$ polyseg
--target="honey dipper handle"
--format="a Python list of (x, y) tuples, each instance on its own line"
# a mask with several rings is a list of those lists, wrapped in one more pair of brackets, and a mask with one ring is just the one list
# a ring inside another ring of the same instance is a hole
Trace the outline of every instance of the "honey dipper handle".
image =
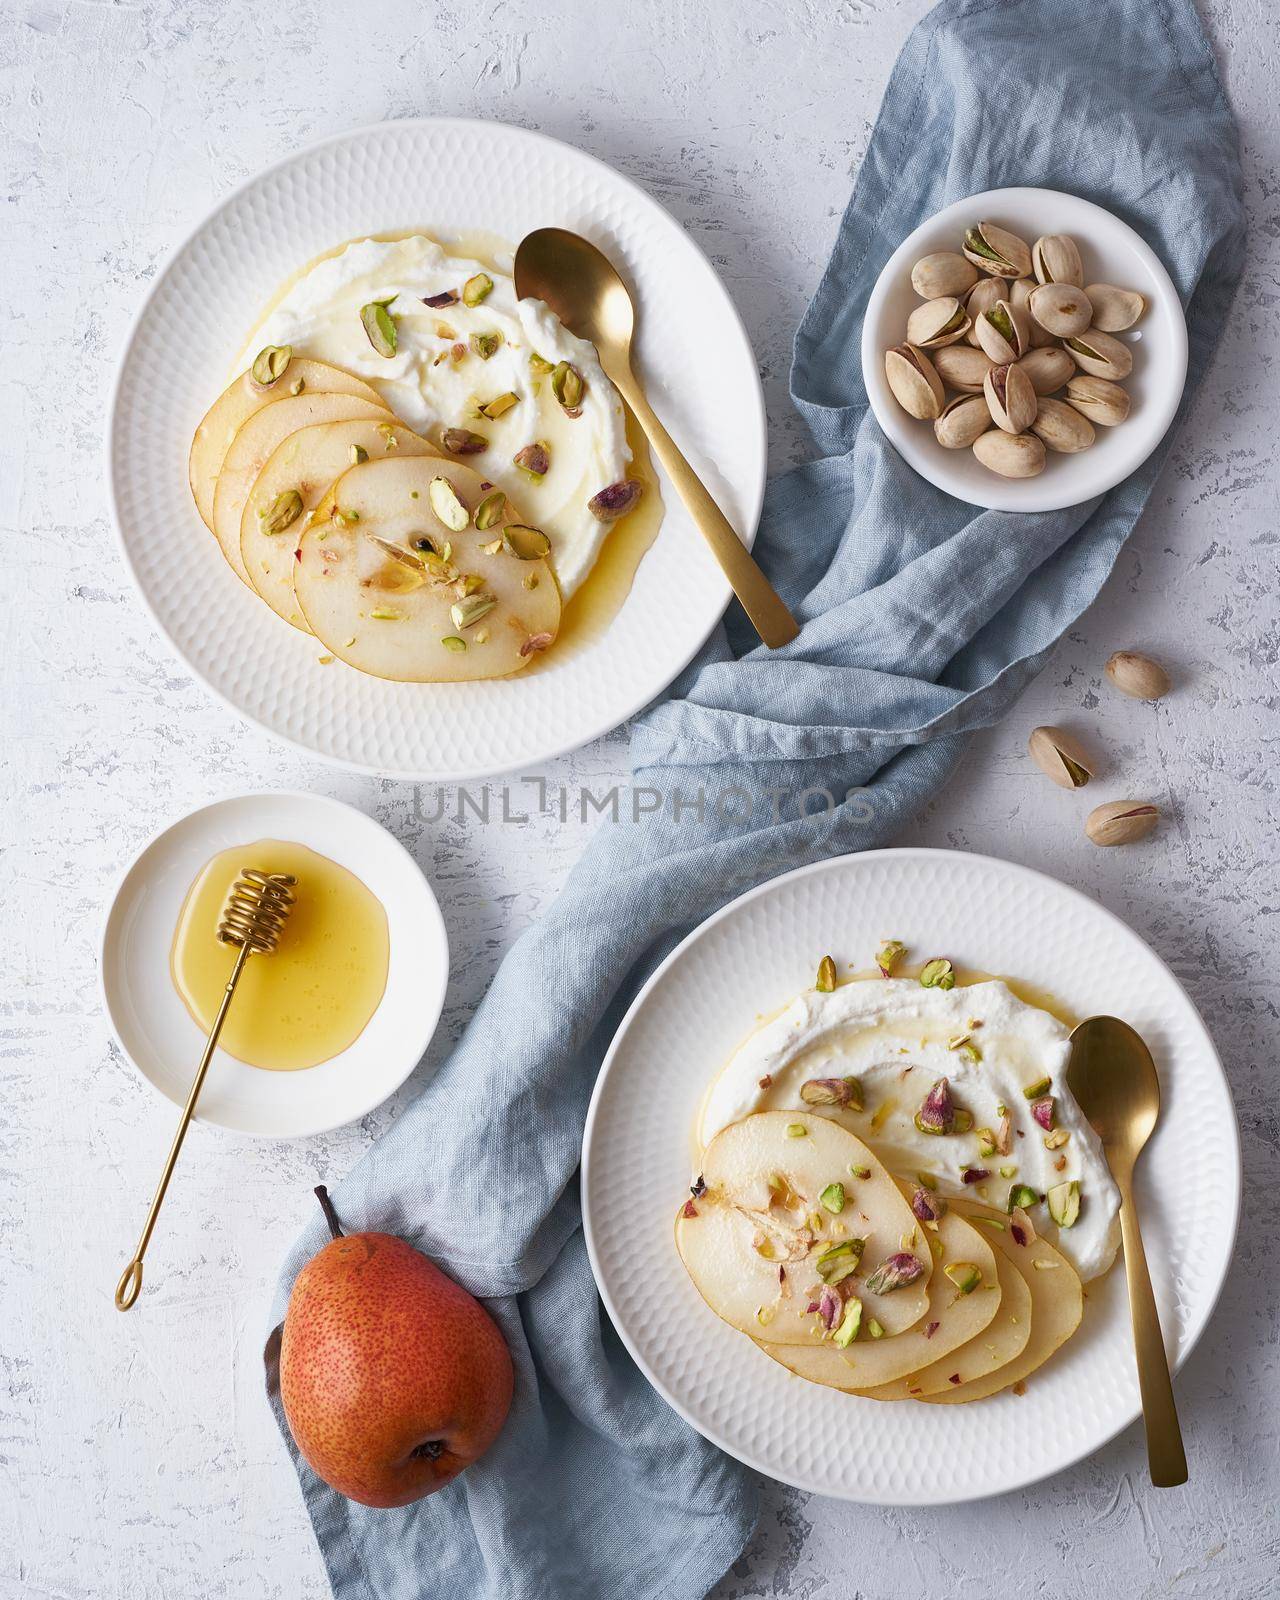
[(133, 1257), (119, 1279), (114, 1297), (117, 1310), (126, 1311), (136, 1303), (142, 1287), (143, 1259), (200, 1094), (240, 975), (252, 949), (247, 944), (240, 947), (220, 1005), (212, 1026)]

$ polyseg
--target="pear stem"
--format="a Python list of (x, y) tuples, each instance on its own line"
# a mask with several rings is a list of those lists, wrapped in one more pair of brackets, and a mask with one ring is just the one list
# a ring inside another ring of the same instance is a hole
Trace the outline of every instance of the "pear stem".
[(333, 1240), (344, 1237), (335, 1209), (325, 1186), (321, 1185), (315, 1188), (314, 1192), (319, 1202), (330, 1230)]

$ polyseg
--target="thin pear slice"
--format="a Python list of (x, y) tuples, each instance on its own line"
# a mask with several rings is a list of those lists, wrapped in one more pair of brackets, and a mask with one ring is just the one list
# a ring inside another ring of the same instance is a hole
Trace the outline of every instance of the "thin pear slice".
[[(365, 419), (313, 424), (290, 434), (269, 457), (251, 488), (241, 516), (240, 549), (242, 562), (254, 587), (276, 614), (308, 633), (294, 594), (295, 553), (308, 518), (333, 482), (360, 459), (376, 460), (392, 454), (403, 458), (438, 455), (433, 446), (400, 424)], [(295, 491), (300, 499), (286, 509), (294, 518), (278, 532), (272, 532), (271, 508)]]
[[(548, 542), (525, 523), (511, 501), (472, 470), (450, 459), (388, 457), (351, 467), (325, 494), (303, 535), (295, 570), (295, 593), (305, 620), (330, 651), (361, 671), (386, 679), (410, 682), (461, 681), (505, 676), (521, 669), (552, 644), (559, 627), (561, 601), (548, 560), (533, 553)], [(475, 527), (479, 508), (485, 528)]]
[(974, 1338), (941, 1359), (891, 1383), (860, 1391), (867, 1397), (884, 1400), (919, 1399), (958, 1387), (967, 1382), (983, 1379), (1014, 1360), (1028, 1344), (1031, 1327), (1031, 1298), (1027, 1285), (1018, 1271), (998, 1249), (994, 1256), (1001, 1301), (993, 1320)]
[(225, 455), (237, 431), (256, 410), (290, 394), (301, 380), (300, 392), (323, 391), (348, 394), (381, 405), (380, 396), (367, 383), (343, 370), (318, 361), (294, 357), (274, 383), (264, 388), (255, 383), (249, 370), (241, 374), (216, 400), (196, 429), (189, 456), (189, 484), (201, 518), (212, 532), (215, 486)]
[[(872, 1338), (865, 1320), (854, 1342), (840, 1350), (827, 1339), (811, 1338), (810, 1347), (775, 1345), (758, 1340), (765, 1353), (800, 1376), (834, 1388), (858, 1392), (899, 1379), (946, 1356), (981, 1333), (995, 1317), (1000, 1303), (998, 1272), (993, 1250), (979, 1230), (950, 1210), (940, 1220), (935, 1238), (941, 1247), (941, 1254), (935, 1256), (927, 1309), (921, 1322), (896, 1336)], [(977, 1278), (975, 1286), (966, 1290), (970, 1268)]]
[(1025, 1280), (1031, 1299), (1031, 1337), (1017, 1357), (996, 1371), (923, 1397), (932, 1403), (958, 1403), (985, 1398), (1024, 1379), (1043, 1364), (1078, 1328), (1084, 1307), (1081, 1281), (1071, 1263), (1052, 1245), (1037, 1236), (1022, 1212), (1016, 1214), (1017, 1232), (1011, 1219), (1001, 1219), (999, 1214), (975, 1206), (966, 1208), (970, 1213), (1008, 1222), (1006, 1230), (992, 1230), (992, 1236), (1007, 1263), (1016, 1268)]
[[(853, 1297), (861, 1303), (864, 1323), (873, 1318), (890, 1334), (901, 1333), (925, 1315), (933, 1260), (922, 1230), (896, 1183), (864, 1143), (834, 1122), (817, 1114), (763, 1111), (723, 1129), (702, 1154), (705, 1192), (683, 1209), (676, 1226), (676, 1245), (697, 1289), (715, 1313), (740, 1331), (783, 1345), (811, 1345), (822, 1319), (810, 1306), (819, 1303), (825, 1282), (847, 1303)], [(888, 1292), (871, 1292), (866, 1282), (888, 1257), (910, 1254), (921, 1269), (914, 1280)], [(857, 1266), (841, 1279), (840, 1273), (853, 1262)]]
[(339, 420), (395, 421), (387, 408), (354, 396), (323, 392), (304, 392), (298, 396), (279, 399), (253, 413), (238, 430), (227, 451), (217, 478), (214, 496), (213, 531), (229, 563), (245, 583), (253, 588), (241, 556), (240, 537), (243, 509), (251, 489), (267, 460), (288, 436), (304, 427)]

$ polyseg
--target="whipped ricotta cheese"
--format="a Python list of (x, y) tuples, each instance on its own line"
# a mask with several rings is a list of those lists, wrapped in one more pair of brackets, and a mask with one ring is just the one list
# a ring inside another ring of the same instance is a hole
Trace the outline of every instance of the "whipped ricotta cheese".
[[(1099, 1141), (1066, 1087), (1069, 1031), (1053, 1016), (1020, 1000), (999, 980), (946, 991), (922, 986), (914, 978), (849, 982), (831, 992), (806, 991), (745, 1041), (714, 1081), (702, 1108), (699, 1135), (703, 1147), (723, 1128), (761, 1110), (798, 1110), (832, 1115), (873, 1148), (892, 1172), (906, 1179), (927, 1172), (943, 1194), (969, 1195), (1003, 1210), (1013, 1184), (1028, 1185), (1041, 1195), (1062, 1182), (1078, 1181), (1081, 1207), (1074, 1227), (1055, 1228), (1042, 1204), (1030, 1209), (1033, 1224), (1071, 1260), (1085, 1280), (1106, 1271), (1117, 1250), (1119, 1193), (1110, 1176)], [(928, 1091), (943, 1076), (948, 1080), (956, 1107), (973, 1117), (969, 1131), (938, 1135), (919, 1131), (914, 1120)], [(800, 1091), (809, 1079), (851, 1076), (862, 1084), (862, 1110), (805, 1104)], [(1054, 1101), (1054, 1133), (1036, 1124), (1025, 1091), (1047, 1078)], [(997, 1130), (1007, 1115), (1009, 1153), (982, 1155), (982, 1130)], [(964, 1172), (990, 1174), (966, 1185)]]
[[(256, 330), (242, 365), (265, 345), (290, 345), (295, 354), (339, 366), (370, 383), (406, 426), (438, 443), (444, 428), (462, 428), (488, 438), (487, 450), (461, 459), (510, 495), (522, 514), (551, 538), (550, 561), (565, 599), (581, 585), (595, 561), (609, 529), (587, 509), (592, 496), (625, 477), (630, 458), (621, 400), (601, 369), (593, 346), (569, 332), (543, 301), (517, 299), (508, 257), (495, 265), (451, 255), (433, 239), (418, 235), (394, 242), (359, 240), (309, 268), (294, 282)], [(545, 367), (564, 360), (576, 367), (586, 384), (579, 417), (568, 417), (554, 397)], [(386, 299), (397, 330), (396, 354), (385, 358), (374, 349), (360, 319), (362, 306)], [(534, 480), (512, 460), (526, 445), (545, 444), (551, 463), (542, 480)], [(483, 272), (493, 280), (493, 290), (476, 306), (467, 306), (461, 298), (464, 284)], [(477, 407), (508, 393), (518, 400), (496, 420), (476, 415)], [(470, 346), (471, 335), (497, 335), (501, 341), (486, 360)], [(425, 300), (455, 294), (457, 300), (432, 308)]]

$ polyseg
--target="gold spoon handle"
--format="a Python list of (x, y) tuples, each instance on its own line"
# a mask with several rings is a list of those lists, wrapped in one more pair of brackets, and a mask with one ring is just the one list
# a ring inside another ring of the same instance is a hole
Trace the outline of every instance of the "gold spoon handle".
[(133, 1257), (119, 1279), (114, 1297), (117, 1310), (126, 1311), (134, 1305), (140, 1293), (143, 1274), (143, 1259), (189, 1126), (239, 978), (253, 947), (246, 943), (240, 947), (217, 1014), (214, 1020), (177, 1129)]
[(765, 645), (773, 650), (793, 640), (799, 632), (798, 624), (648, 403), (638, 381), (629, 369), (608, 373), (636, 417), (676, 489)]
[(1119, 1182), (1122, 1202), (1120, 1216), (1138, 1374), (1143, 1408), (1151, 1481), (1156, 1487), (1173, 1487), (1188, 1481), (1188, 1470), (1162, 1332), (1141, 1236), (1139, 1218), (1129, 1176)]

